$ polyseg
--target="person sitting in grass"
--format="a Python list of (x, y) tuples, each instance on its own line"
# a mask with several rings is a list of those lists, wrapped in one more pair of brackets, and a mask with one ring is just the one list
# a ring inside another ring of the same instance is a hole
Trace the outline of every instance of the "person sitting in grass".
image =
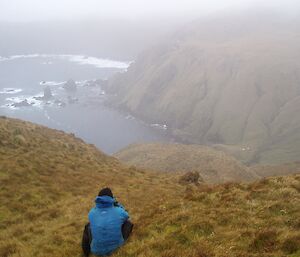
[(129, 215), (122, 205), (116, 201), (110, 188), (103, 188), (99, 193), (95, 200), (96, 206), (90, 210), (89, 215), (88, 213), (89, 222), (84, 229), (82, 241), (82, 248), (85, 256), (89, 256), (90, 252), (95, 255), (100, 256), (104, 256), (109, 255), (115, 250), (119, 247), (123, 245), (128, 238), (132, 231), (133, 225), (129, 219)]

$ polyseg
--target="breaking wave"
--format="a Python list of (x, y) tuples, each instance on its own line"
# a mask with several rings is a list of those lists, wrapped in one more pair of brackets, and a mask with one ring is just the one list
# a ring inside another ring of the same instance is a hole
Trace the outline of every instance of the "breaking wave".
[(98, 68), (115, 68), (122, 69), (126, 70), (130, 65), (133, 62), (126, 62), (118, 61), (107, 59), (103, 59), (95, 57), (80, 55), (71, 55), (61, 54), (63, 55), (55, 54), (28, 54), (26, 55), (14, 55), (7, 57), (0, 56), (0, 62), (16, 60), (17, 59), (38, 58), (47, 58), (65, 60), (76, 63), (82, 65), (91, 65)]

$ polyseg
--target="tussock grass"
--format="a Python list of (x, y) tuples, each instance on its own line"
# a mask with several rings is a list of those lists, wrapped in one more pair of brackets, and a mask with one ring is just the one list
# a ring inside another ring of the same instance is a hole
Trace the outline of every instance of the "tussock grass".
[(17, 120), (0, 118), (0, 257), (27, 257), (38, 256), (42, 257), (81, 256), (80, 242), (83, 226), (86, 222), (89, 209), (94, 205), (93, 200), (99, 189), (104, 186), (110, 186), (120, 202), (124, 204), (130, 213), (135, 226), (133, 235), (127, 243), (112, 256), (118, 257), (158, 257), (235, 257), (300, 256), (299, 240), (300, 234), (300, 175), (265, 179), (251, 184), (229, 183), (219, 185), (193, 184), (184, 185), (178, 184), (178, 175), (156, 173), (122, 165), (114, 158), (106, 156), (91, 145), (86, 144), (72, 135)]

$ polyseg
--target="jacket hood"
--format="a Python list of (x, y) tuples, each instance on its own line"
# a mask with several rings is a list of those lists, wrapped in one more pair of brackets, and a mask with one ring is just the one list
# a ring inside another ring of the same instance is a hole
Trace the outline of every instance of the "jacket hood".
[(96, 207), (101, 208), (105, 208), (113, 206), (113, 204), (115, 201), (115, 199), (109, 196), (97, 196), (95, 200), (96, 206)]

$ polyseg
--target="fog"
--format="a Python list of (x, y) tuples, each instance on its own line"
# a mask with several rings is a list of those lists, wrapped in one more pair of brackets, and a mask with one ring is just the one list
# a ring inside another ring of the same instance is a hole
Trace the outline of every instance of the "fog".
[(0, 19), (7, 21), (26, 21), (43, 20), (66, 19), (71, 20), (94, 19), (129, 19), (134, 20), (175, 18), (191, 19), (221, 11), (227, 11), (253, 7), (267, 8), (271, 7), (280, 10), (286, 10), (293, 11), (300, 6), (299, 1), (295, 0), (267, 0), (263, 1), (253, 0), (166, 0), (112, 0), (108, 1), (100, 0), (8, 0), (0, 0)]
[[(115, 152), (126, 145), (140, 141), (178, 141), (178, 126), (184, 128), (190, 121), (180, 121), (183, 117), (188, 118), (202, 97), (202, 91), (191, 87), (190, 92), (182, 88), (187, 86), (185, 78), (195, 79), (193, 86), (208, 84), (196, 75), (204, 69), (213, 70), (219, 62), (208, 68), (203, 53), (224, 63), (219, 72), (231, 66), (230, 78), (240, 59), (246, 58), (243, 52), (232, 57), (228, 57), (232, 53), (247, 45), (260, 60), (259, 48), (266, 44), (273, 46), (269, 63), (273, 65), (273, 56), (282, 53), (276, 60), (285, 60), (287, 49), (292, 57), (297, 53), (296, 44), (286, 47), (294, 40), (298, 39), (298, 18), (300, 11), (300, 3), (296, 0), (212, 0), (208, 1), (194, 0), (155, 0), (149, 1), (136, 0), (0, 0), (0, 114), (28, 120), (73, 133), (109, 153)], [(197, 126), (201, 123), (196, 118), (192, 125), (196, 128), (179, 131), (184, 142), (194, 133), (198, 134), (205, 133)], [(213, 45), (228, 43), (228, 56), (222, 51), (217, 57), (211, 56), (207, 49), (212, 48), (211, 52), (215, 52)], [(125, 73), (117, 84), (112, 83), (118, 91), (109, 93), (110, 88), (106, 86), (121, 74)], [(256, 85), (261, 79), (254, 61), (250, 66), (258, 80), (254, 88), (264, 88)], [(288, 64), (290, 60), (278, 65), (278, 70), (292, 70)], [(70, 92), (64, 87), (70, 79), (77, 90)], [(197, 91), (200, 95), (194, 102), (187, 99)], [(218, 133), (212, 132), (208, 139), (219, 139)], [(166, 93), (165, 102), (159, 102), (161, 93)], [(169, 108), (153, 111), (159, 104)], [(172, 107), (173, 97), (181, 100)], [(210, 76), (212, 80), (220, 76), (221, 72)], [(296, 70), (291, 77), (298, 83)], [(276, 44), (282, 39), (286, 40), (279, 48)], [(179, 86), (178, 93), (171, 89), (175, 85)], [(150, 89), (139, 91), (144, 85), (148, 85)], [(188, 141), (189, 143), (204, 142), (195, 136), (198, 141)], [(204, 40), (209, 43), (205, 48), (201, 46)], [(245, 80), (250, 80), (255, 77), (252, 73)], [(167, 90), (163, 89), (169, 82), (171, 87)], [(213, 121), (214, 117), (202, 118)], [(224, 139), (212, 141), (220, 143)], [(270, 38), (261, 37), (269, 34)], [(117, 100), (117, 107), (112, 100)], [(277, 72), (267, 77), (273, 77)], [(51, 97), (46, 99), (45, 94)], [(177, 108), (184, 112), (180, 113)], [(192, 104), (190, 108), (185, 107)]]
[(266, 10), (271, 11), (279, 15), (283, 14), (289, 17), (297, 16), (300, 12), (300, 3), (296, 0), (268, 0), (264, 1), (252, 0), (214, 0), (206, 1), (200, 0), (167, 0), (161, 1), (155, 0), (151, 1), (141, 0), (113, 0), (107, 1), (95, 0), (0, 0), (0, 55), (4, 56), (16, 54), (45, 53), (80, 54), (97, 56), (103, 58), (112, 58), (124, 60), (133, 60), (145, 49), (158, 43), (165, 38), (171, 35), (184, 25), (200, 18), (218, 17), (224, 14), (240, 13), (245, 14), (250, 12), (255, 15), (259, 10)]

